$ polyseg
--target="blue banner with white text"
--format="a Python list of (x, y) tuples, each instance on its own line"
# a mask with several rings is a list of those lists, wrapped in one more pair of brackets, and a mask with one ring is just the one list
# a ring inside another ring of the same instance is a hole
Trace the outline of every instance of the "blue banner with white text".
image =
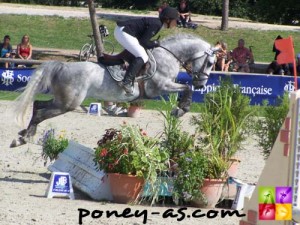
[[(242, 93), (250, 97), (252, 105), (258, 104), (262, 104), (263, 100), (268, 100), (270, 104), (275, 104), (276, 100), (279, 96), (283, 96), (284, 92), (292, 92), (294, 89), (294, 77), (288, 76), (281, 76), (262, 74), (247, 74), (235, 73), (233, 74), (211, 73), (207, 83), (203, 89), (194, 90), (192, 85), (191, 85), (192, 81), (191, 77), (185, 72), (180, 72), (177, 79), (178, 83), (183, 83), (188, 84), (192, 86), (193, 92), (193, 102), (203, 102), (203, 98), (206, 93), (210, 92), (215, 90), (219, 85), (220, 78), (231, 77), (233, 83), (240, 86)], [(298, 83), (300, 82), (300, 78), (298, 78)]]
[[(203, 89), (199, 90), (193, 90), (193, 102), (202, 102), (205, 94), (209, 92), (214, 91), (219, 84), (220, 78), (231, 76), (233, 83), (239, 85), (242, 92), (251, 98), (251, 104), (261, 104), (263, 100), (267, 100), (273, 105), (278, 96), (282, 96), (285, 91), (290, 92), (294, 90), (294, 78), (289, 76), (277, 76), (262, 74), (246, 74), (238, 73), (226, 74), (213, 72), (210, 76), (206, 85)], [(0, 90), (14, 91), (22, 87), (25, 87), (30, 79), (33, 70), (32, 68), (16, 69), (0, 69)], [(183, 83), (188, 84), (193, 88), (192, 84), (191, 86), (192, 81), (191, 77), (185, 72), (180, 72), (177, 79), (179, 83)], [(300, 83), (300, 78), (298, 78), (298, 83)]]
[(29, 68), (19, 69), (6, 69), (0, 68), (0, 90), (13, 91), (26, 86), (28, 81), (29, 81), (32, 73), (34, 69)]

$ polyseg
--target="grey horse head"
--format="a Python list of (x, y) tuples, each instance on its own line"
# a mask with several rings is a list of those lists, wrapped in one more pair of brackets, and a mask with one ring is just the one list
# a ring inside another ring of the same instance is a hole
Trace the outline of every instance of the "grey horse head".
[(192, 77), (193, 81), (193, 85), (195, 89), (203, 88), (207, 81), (210, 73), (213, 67), (215, 60), (215, 54), (218, 49), (213, 48), (210, 44), (205, 41), (197, 36), (190, 34), (182, 33), (170, 37), (163, 40), (162, 45), (164, 46), (174, 53), (174, 55), (177, 55), (180, 61), (185, 63), (191, 65), (191, 70), (187, 71)]

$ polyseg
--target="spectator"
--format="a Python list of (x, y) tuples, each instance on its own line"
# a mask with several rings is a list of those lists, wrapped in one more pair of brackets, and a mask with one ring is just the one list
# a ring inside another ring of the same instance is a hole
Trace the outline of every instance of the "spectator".
[(285, 75), (286, 72), (285, 71), (283, 67), (281, 66), (283, 65), (279, 65), (275, 59), (272, 63), (270, 63), (267, 69), (267, 73), (273, 75)]
[[(10, 37), (9, 35), (5, 35), (3, 41), (4, 42), (0, 44), (0, 50), (1, 58), (9, 58), (10, 56), (11, 50), (12, 52), (12, 46), (10, 44)], [(2, 63), (1, 62), (0, 67), (3, 67), (8, 68), (8, 63)]]
[(219, 71), (223, 71), (228, 72), (228, 69), (231, 61), (230, 58), (230, 54), (227, 53), (227, 44), (222, 41), (218, 41), (215, 47), (216, 47), (220, 48), (220, 50), (216, 55), (216, 59), (215, 70)]
[(30, 40), (28, 35), (24, 35), (22, 38), (21, 42), (18, 46), (17, 49), (18, 53), (18, 57), (21, 59), (28, 60), (32, 58), (32, 45), (30, 44)]
[[(12, 50), (11, 55), (10, 53), (10, 58), (15, 59), (16, 55), (16, 50)], [(15, 68), (16, 66), (15, 62), (10, 62), (9, 65), (10, 68)]]
[(161, 11), (165, 8), (169, 6), (168, 2), (167, 1), (163, 1), (165, 2), (162, 2), (161, 6), (159, 7), (158, 12), (161, 13)]
[(233, 50), (232, 55), (232, 59), (234, 63), (233, 71), (235, 72), (239, 71), (240, 72), (245, 72), (249, 73), (250, 71), (249, 62), (253, 62), (254, 61), (252, 52), (247, 48), (243, 45), (245, 45), (245, 41), (242, 39), (241, 38), (238, 42), (238, 47)]
[[(275, 52), (275, 55), (274, 60), (277, 60), (277, 56), (279, 55), (280, 51), (276, 48), (275, 43), (275, 42), (274, 40), (273, 48), (273, 52)], [(278, 35), (275, 40), (283, 39), (282, 38), (280, 35)]]
[(178, 25), (182, 25), (185, 29), (187, 27), (187, 23), (190, 22), (191, 22), (191, 14), (188, 4), (186, 0), (181, 0), (180, 3), (179, 3), (177, 8), (180, 15), (178, 23), (180, 24)]

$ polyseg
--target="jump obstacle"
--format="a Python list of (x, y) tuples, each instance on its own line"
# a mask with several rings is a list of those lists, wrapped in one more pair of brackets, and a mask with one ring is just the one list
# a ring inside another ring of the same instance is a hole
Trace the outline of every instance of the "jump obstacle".
[[(244, 211), (247, 216), (242, 219), (239, 224), (242, 225), (294, 225), (299, 224), (291, 221), (279, 220), (260, 220), (259, 215), (259, 187), (292, 187), (292, 213), (292, 217), (295, 221), (300, 222), (299, 217), (300, 219), (300, 190), (299, 186), (300, 176), (299, 169), (300, 171), (300, 91), (291, 92), (289, 111), (281, 128), (271, 152), (256, 186), (251, 198), (245, 198)], [(273, 200), (270, 197), (269, 200)]]

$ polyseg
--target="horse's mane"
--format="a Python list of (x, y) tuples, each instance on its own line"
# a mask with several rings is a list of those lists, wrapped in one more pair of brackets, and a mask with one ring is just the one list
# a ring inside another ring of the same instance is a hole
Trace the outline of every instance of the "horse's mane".
[(209, 45), (210, 45), (209, 43), (204, 40), (200, 37), (192, 34), (186, 33), (177, 33), (179, 34), (171, 35), (167, 37), (162, 40), (162, 43), (166, 44), (168, 43), (179, 42), (177, 41), (181, 42), (183, 39), (196, 40), (200, 41)]

